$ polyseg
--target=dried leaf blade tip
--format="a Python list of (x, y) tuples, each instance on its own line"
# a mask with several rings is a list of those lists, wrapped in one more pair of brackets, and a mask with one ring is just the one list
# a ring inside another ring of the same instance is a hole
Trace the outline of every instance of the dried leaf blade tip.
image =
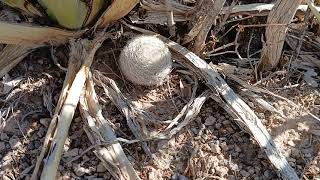
[(157, 86), (162, 84), (168, 77), (170, 73), (172, 66), (172, 61), (171, 54), (166, 44), (162, 41), (156, 37), (152, 36), (141, 35), (135, 37), (129, 41), (122, 51), (120, 55), (119, 62), (120, 69), (126, 78), (133, 83), (138, 85), (149, 86)]

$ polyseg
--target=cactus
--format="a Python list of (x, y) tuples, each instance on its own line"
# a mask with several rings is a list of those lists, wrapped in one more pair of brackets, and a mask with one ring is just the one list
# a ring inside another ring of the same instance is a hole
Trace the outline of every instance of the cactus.
[(120, 55), (119, 62), (120, 69), (126, 78), (133, 83), (138, 85), (149, 86), (158, 86), (162, 84), (167, 79), (172, 67), (172, 61), (171, 54), (167, 46), (159, 39), (153, 36), (141, 35), (143, 36), (138, 36), (129, 41), (122, 51)]

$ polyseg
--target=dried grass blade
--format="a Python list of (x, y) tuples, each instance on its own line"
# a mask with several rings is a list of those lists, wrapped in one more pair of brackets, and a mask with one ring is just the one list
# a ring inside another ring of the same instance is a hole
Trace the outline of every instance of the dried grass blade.
[(113, 1), (113, 2), (111, 5), (103, 14), (99, 19), (96, 24), (96, 27), (102, 28), (104, 27), (109, 23), (113, 21), (115, 21), (123, 17), (129, 13), (139, 2), (139, 0), (115, 0), (117, 1)]

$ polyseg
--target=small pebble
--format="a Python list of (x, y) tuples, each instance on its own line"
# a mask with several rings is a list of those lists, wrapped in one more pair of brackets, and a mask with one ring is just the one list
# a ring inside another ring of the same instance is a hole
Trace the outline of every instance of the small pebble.
[(49, 118), (42, 118), (41, 117), (40, 122), (44, 127), (48, 127), (50, 123), (51, 119)]
[(230, 121), (229, 120), (225, 120), (221, 123), (225, 126), (226, 126), (230, 124)]
[(218, 146), (220, 145), (214, 144), (212, 145), (211, 146), (211, 150), (213, 153), (220, 154), (221, 152), (221, 148)]
[(1, 141), (8, 140), (9, 138), (7, 134), (3, 133), (1, 133), (0, 136)]
[(21, 143), (19, 139), (17, 138), (11, 138), (9, 141), (10, 147), (13, 149), (19, 149), (17, 148), (21, 147), (22, 144)]
[(68, 151), (64, 153), (63, 157), (74, 157), (78, 155), (79, 155), (79, 149), (77, 148), (73, 148), (75, 149), (68, 150)]
[(312, 156), (312, 154), (311, 153), (308, 153), (304, 154), (304, 157), (307, 158), (311, 158)]
[(106, 170), (105, 166), (101, 163), (100, 163), (97, 165), (96, 172), (101, 173), (101, 172), (105, 172)]
[(0, 152), (6, 149), (6, 146), (4, 142), (0, 142)]
[(235, 151), (239, 153), (241, 152), (241, 148), (239, 146), (235, 145)]
[(216, 123), (216, 118), (212, 116), (208, 116), (210, 117), (206, 118), (205, 123), (206, 126), (211, 126)]
[(227, 167), (219, 166), (215, 168), (216, 173), (219, 177), (223, 177), (227, 175), (228, 173), (228, 168)]
[(295, 145), (295, 143), (291, 140), (290, 139), (287, 143), (289, 146), (294, 147)]
[(232, 161), (229, 165), (232, 171), (239, 171), (239, 167), (236, 163), (232, 163)]
[(270, 170), (267, 170), (264, 172), (264, 176), (267, 178), (271, 178), (272, 174), (271, 174)]
[(218, 158), (220, 161), (219, 162), (225, 159), (223, 155), (221, 153), (220, 155), (219, 153)]
[(228, 178), (228, 180), (237, 180), (237, 178), (235, 176), (231, 175), (229, 175)]
[(85, 174), (91, 173), (88, 171), (90, 170), (83, 167), (79, 166), (81, 165), (74, 164), (73, 169), (75, 174), (79, 177), (84, 175)]
[(254, 168), (250, 168), (248, 171), (249, 174), (251, 175), (255, 174), (255, 172)]
[(225, 151), (228, 151), (229, 148), (227, 144), (225, 143), (227, 142), (223, 142), (220, 144), (221, 148)]
[(250, 173), (244, 170), (241, 170), (240, 173), (243, 177), (249, 177), (250, 175)]
[(222, 123), (216, 123), (215, 126), (216, 129), (220, 129), (222, 125), (220, 124)]
[(78, 117), (74, 119), (74, 122), (79, 122), (83, 119), (80, 117)]
[(188, 178), (178, 173), (174, 174), (174, 176), (172, 178), (172, 180), (188, 180)]

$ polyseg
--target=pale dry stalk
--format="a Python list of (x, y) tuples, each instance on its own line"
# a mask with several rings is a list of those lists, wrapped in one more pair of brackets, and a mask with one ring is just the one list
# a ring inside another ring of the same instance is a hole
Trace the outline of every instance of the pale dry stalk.
[(264, 45), (262, 53), (258, 67), (258, 72), (271, 70), (277, 66), (280, 60), (285, 39), (288, 27), (287, 26), (291, 21), (296, 13), (297, 9), (303, 0), (277, 0), (273, 8), (268, 15), (267, 24), (271, 25), (272, 24), (284, 24), (277, 26), (267, 26), (265, 35), (266, 37), (266, 41)]
[(79, 71), (76, 75), (72, 83), (61, 110), (57, 116), (57, 121), (56, 130), (51, 140), (49, 149), (45, 164), (44, 165), (41, 176), (41, 179), (55, 179), (57, 170), (61, 157), (63, 151), (63, 147), (68, 134), (68, 131), (76, 108), (79, 101), (79, 98), (86, 79), (89, 72), (89, 69), (93, 60), (95, 53), (102, 43), (107, 37), (104, 33), (101, 33), (96, 39), (91, 42), (84, 40), (79, 41), (76, 43), (83, 43), (81, 47), (83, 52), (85, 51), (86, 56), (82, 57), (84, 61)]
[[(109, 146), (96, 148), (96, 154), (101, 161), (104, 165), (114, 177), (116, 179), (126, 179), (139, 180), (139, 177), (132, 166), (130, 162), (127, 158), (120, 144), (117, 140), (116, 136), (112, 129), (109, 125), (108, 121), (104, 118), (102, 114), (102, 110), (99, 104), (95, 91), (91, 73), (86, 82), (86, 88), (83, 89), (83, 93), (80, 98), (80, 109), (83, 119), (86, 119), (88, 123), (85, 125), (98, 135), (91, 137), (97, 137), (95, 141), (92, 143), (101, 141), (104, 142), (113, 142)], [(103, 139), (99, 139), (99, 137)]]

